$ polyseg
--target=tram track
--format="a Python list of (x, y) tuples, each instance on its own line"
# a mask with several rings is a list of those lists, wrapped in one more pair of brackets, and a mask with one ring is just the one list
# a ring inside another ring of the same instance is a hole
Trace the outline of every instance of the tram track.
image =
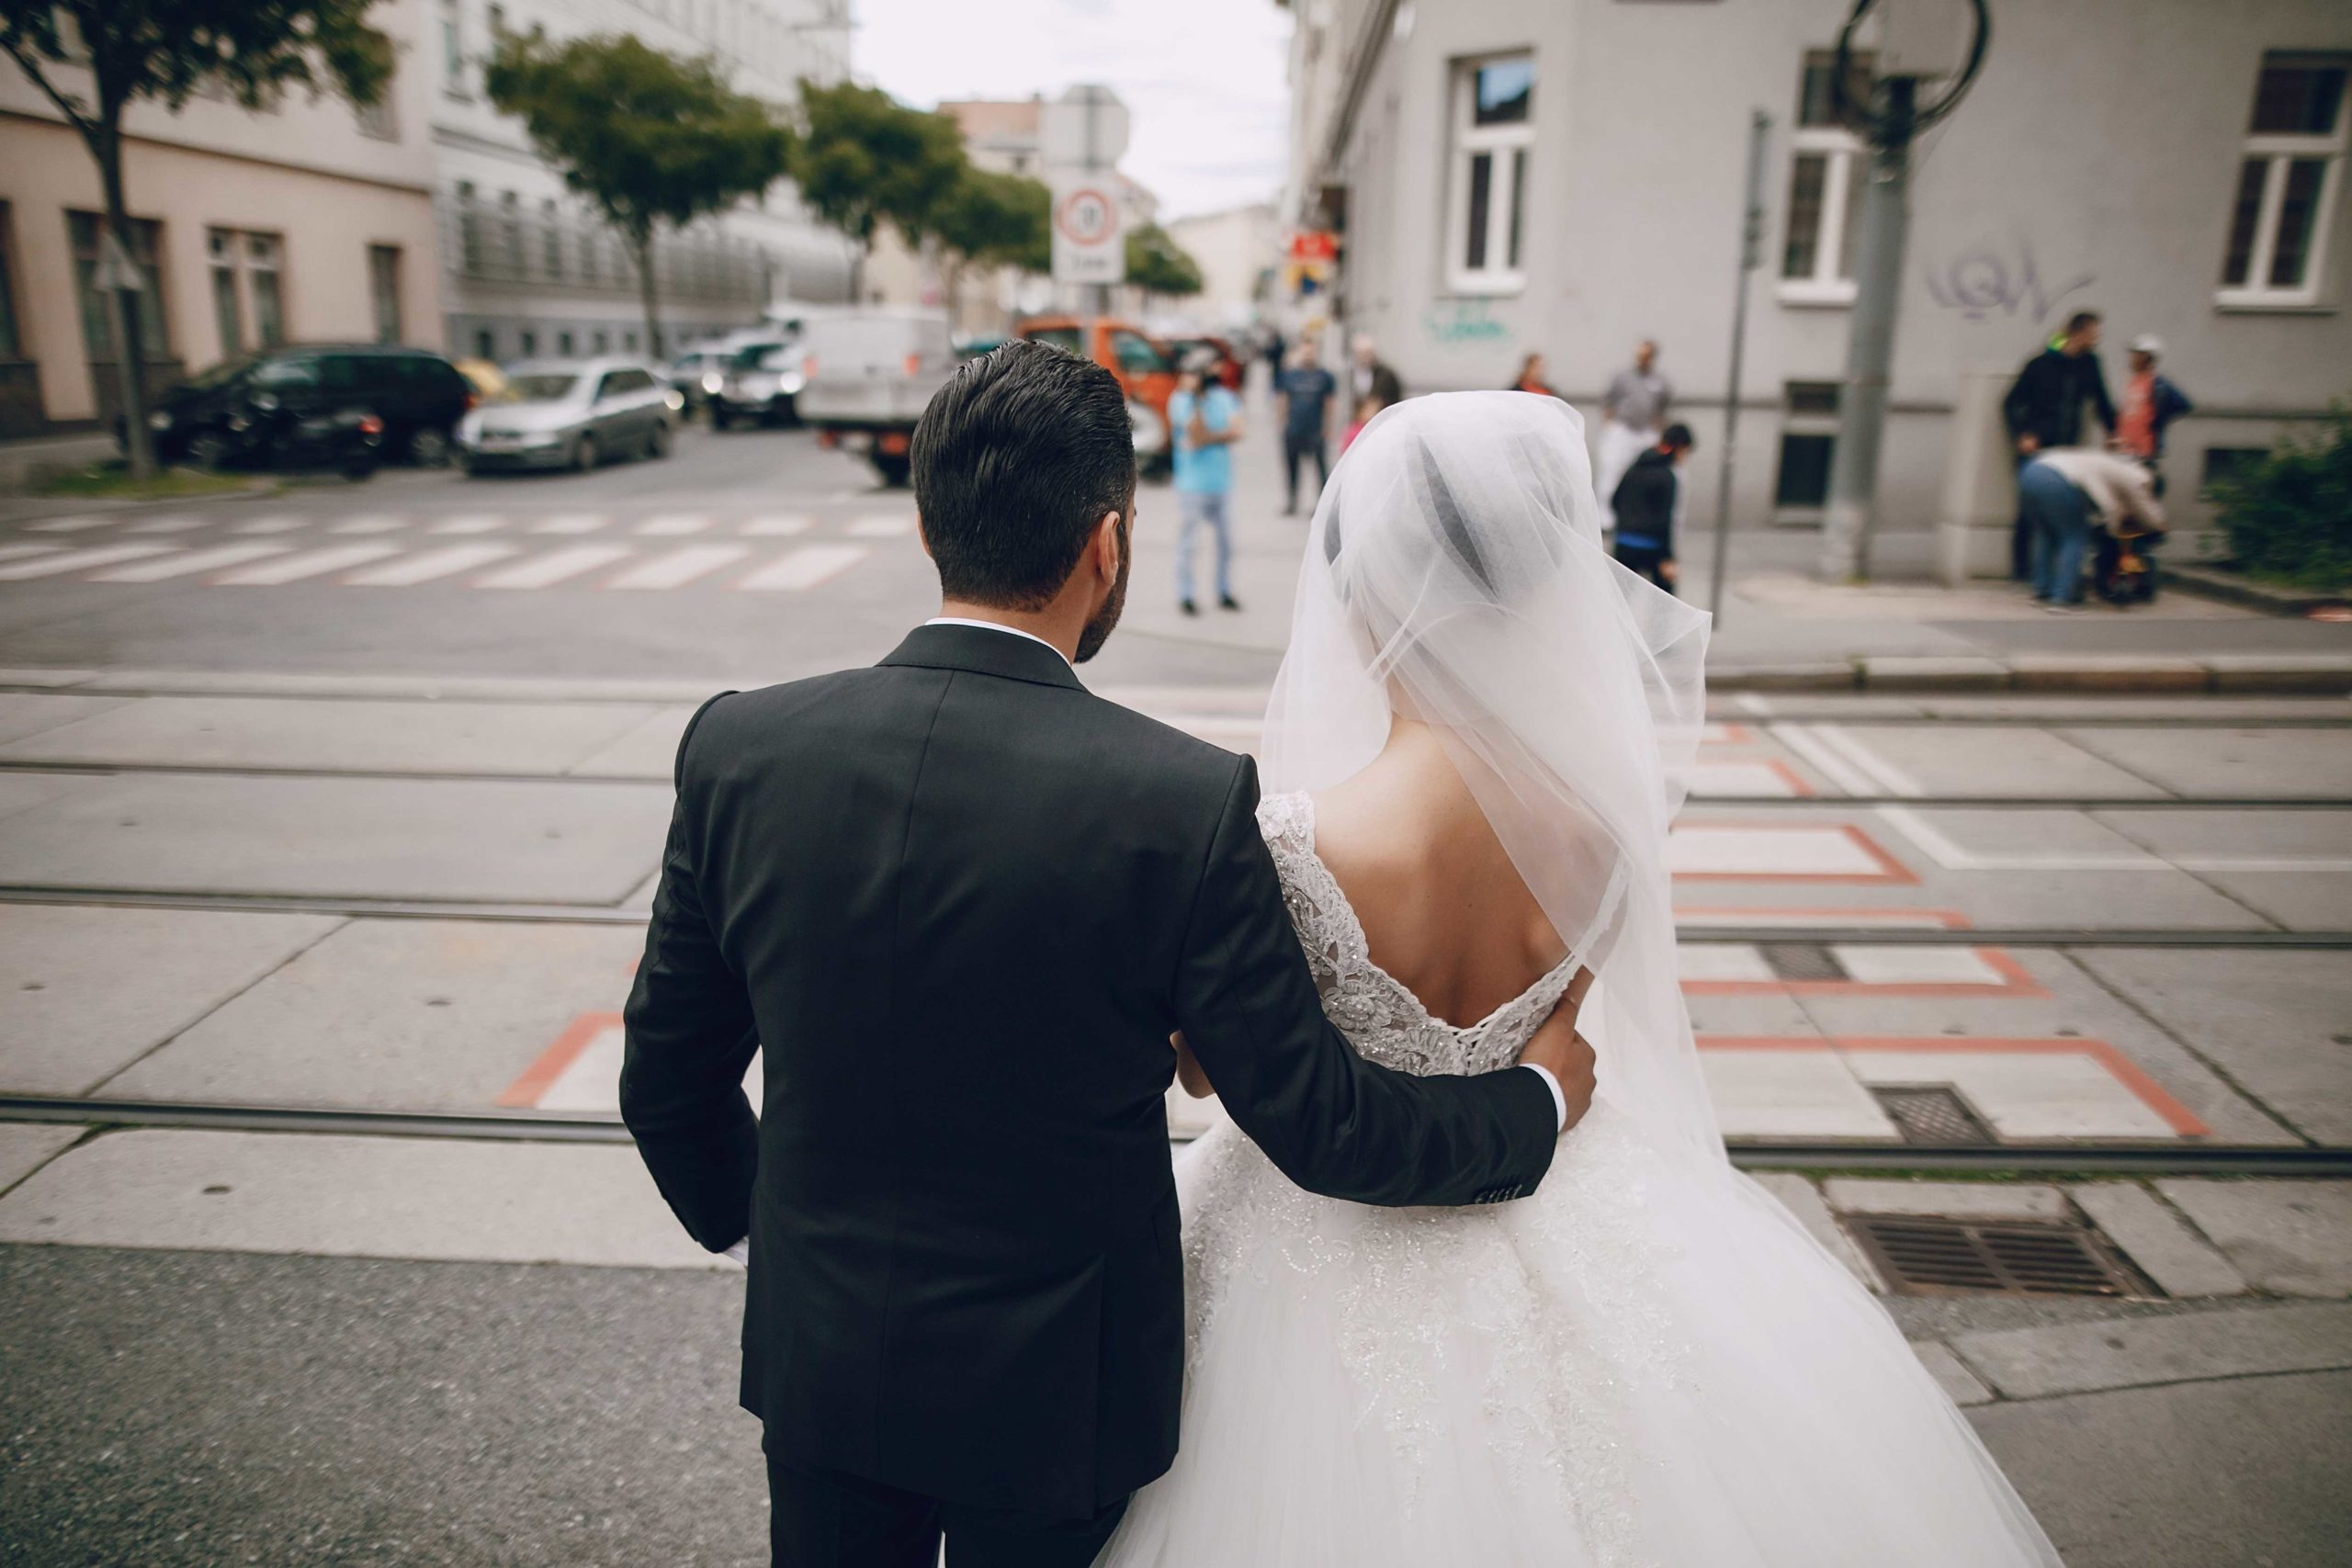
[[(2117, 1174), (2204, 1176), (2352, 1177), (2352, 1147), (2202, 1144), (1997, 1145), (1950, 1146), (1852, 1142), (1740, 1142), (1728, 1145), (1733, 1163), (1747, 1169), (1912, 1171), (1980, 1175)], [(520, 1111), (465, 1112), (0, 1095), (0, 1120), (75, 1125), (96, 1131), (163, 1128), (501, 1142), (622, 1145), (631, 1140), (618, 1119)]]
[[(1678, 927), (1678, 941), (1697, 944), (1791, 943), (1860, 946), (1997, 946), (2028, 949), (2150, 948), (2329, 951), (2352, 949), (2352, 931), (2208, 928), (1955, 927), (1919, 925), (1796, 925), (1779, 919), (1770, 924), (1741, 925), (1712, 921)], [(356, 919), (479, 921), (486, 923), (635, 926), (647, 922), (647, 909), (603, 905), (479, 902), (0, 886), (0, 905), (291, 914)]]

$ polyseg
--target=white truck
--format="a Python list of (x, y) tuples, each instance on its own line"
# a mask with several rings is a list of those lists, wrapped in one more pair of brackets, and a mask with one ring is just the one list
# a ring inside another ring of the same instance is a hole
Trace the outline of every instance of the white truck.
[(887, 486), (905, 485), (910, 470), (910, 446), (914, 426), (932, 397), (959, 365), (944, 312), (910, 308), (876, 307), (810, 318), (799, 344), (801, 386), (796, 403), (800, 420), (817, 431), (820, 444), (866, 457)]

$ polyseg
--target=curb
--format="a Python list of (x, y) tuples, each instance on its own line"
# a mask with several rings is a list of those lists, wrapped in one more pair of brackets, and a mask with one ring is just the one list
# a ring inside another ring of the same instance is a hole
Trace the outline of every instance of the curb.
[(2309, 695), (2352, 695), (2352, 655), (2210, 655), (2199, 657), (2145, 655), (2022, 655), (2007, 660), (1971, 657), (1869, 657), (1810, 663), (1740, 666), (1708, 671), (1710, 692), (1912, 694), (1997, 694)]
[(2163, 586), (2201, 598), (2220, 602), (2284, 618), (2302, 618), (2320, 609), (2341, 607), (2348, 602), (2346, 594), (2272, 587), (2200, 564), (2168, 564), (2158, 567)]

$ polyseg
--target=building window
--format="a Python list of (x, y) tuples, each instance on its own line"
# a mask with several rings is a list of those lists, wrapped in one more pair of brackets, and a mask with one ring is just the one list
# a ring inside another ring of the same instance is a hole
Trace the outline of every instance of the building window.
[(2346, 146), (2346, 91), (2352, 56), (2273, 53), (2264, 56), (2231, 207), (2229, 236), (2222, 272), (2220, 303), (2240, 305), (2311, 305), (2319, 301), (2324, 243), (2341, 181)]
[(245, 344), (236, 265), (236, 234), (231, 231), (216, 229), (208, 231), (208, 258), (212, 298), (221, 357), (228, 358), (240, 355)]
[(459, 181), (456, 188), (461, 270), (469, 276), (481, 274), (482, 264), (481, 225), (477, 209), (475, 188), (470, 182)]
[[(1811, 51), (1805, 56), (1801, 74), (1800, 99), (1792, 138), (1792, 159), (1780, 292), (1782, 299), (1800, 302), (1847, 303), (1854, 298), (1853, 257), (1869, 152), (1860, 138), (1835, 118), (1831, 107), (1835, 55), (1829, 51)], [(1869, 57), (1857, 54), (1851, 91), (1858, 96), (1868, 94)]]
[(362, 133), (375, 139), (397, 141), (399, 134), (398, 120), (394, 107), (394, 85), (397, 79), (396, 71), (387, 75), (377, 101), (373, 104), (355, 107), (356, 124)]
[(518, 194), (511, 190), (502, 193), (500, 206), (501, 218), (502, 264), (505, 270), (504, 276), (519, 278), (524, 275), (525, 265), (524, 242)]
[(2271, 455), (2269, 449), (2259, 447), (2211, 446), (2204, 449), (2201, 456), (2200, 490), (2209, 491), (2216, 485), (2242, 479)]
[(1789, 382), (1784, 387), (1784, 412), (1774, 497), (1775, 509), (1783, 513), (1815, 513), (1826, 505), (1840, 390), (1835, 382)]
[(525, 329), (518, 332), (518, 345), (521, 355), (527, 358), (536, 355), (537, 350), (537, 342), (535, 331)]
[(1445, 230), (1449, 284), (1457, 292), (1494, 293), (1514, 291), (1524, 285), (1522, 254), (1529, 161), (1533, 135), (1532, 103), (1534, 71), (1532, 54), (1518, 53), (1462, 62), (1455, 67), (1448, 218)]
[(0, 359), (16, 360), (22, 356), (22, 344), (15, 300), (12, 210), (9, 202), (0, 199)]
[(478, 329), (475, 333), (475, 355), (481, 359), (493, 362), (496, 358), (495, 337), (492, 329)]
[(462, 21), (458, 0), (443, 0), (440, 22), (444, 90), (449, 96), (461, 98), (468, 97)]
[[(286, 336), (281, 276), (282, 237), (275, 234), (213, 229), (207, 233), (208, 262), (215, 316), (223, 357), (234, 356), (251, 346), (270, 347), (284, 342)], [(243, 327), (248, 317), (255, 328), (250, 340)]]
[(593, 333), (594, 353), (603, 355), (608, 352), (609, 340), (606, 332), (599, 329)]
[[(85, 345), (90, 362), (108, 365), (117, 359), (109, 304), (95, 283), (103, 220), (96, 212), (68, 211), (67, 216), (77, 296)], [(166, 306), (156, 259), (160, 250), (160, 223), (153, 220), (129, 220), (125, 248), (147, 285), (139, 296), (139, 338), (144, 359), (151, 363), (166, 358), (168, 337)]]
[(371, 299), (376, 343), (390, 344), (401, 343), (403, 337), (400, 294), (401, 248), (386, 244), (370, 244), (368, 249)]
[(558, 338), (558, 353), (563, 357), (568, 358), (575, 356), (575, 344), (574, 334), (569, 330), (559, 332)]
[(638, 348), (638, 333), (633, 330), (624, 331), (623, 336), (624, 345), (627, 352), (635, 353)]
[(553, 198), (545, 198), (542, 203), (541, 211), (543, 263), (547, 277), (560, 281), (564, 274), (564, 260), (561, 231), (556, 202)]

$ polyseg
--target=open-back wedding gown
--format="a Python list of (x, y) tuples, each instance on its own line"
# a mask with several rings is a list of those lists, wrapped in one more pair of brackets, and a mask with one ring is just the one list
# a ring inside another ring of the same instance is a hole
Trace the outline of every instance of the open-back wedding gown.
[[(1415, 1074), (1483, 1072), (1509, 1065), (1582, 964), (1597, 974), (1579, 1022), (1599, 1055), (1597, 1099), (1532, 1197), (1487, 1208), (1385, 1210), (1325, 1199), (1296, 1190), (1230, 1122), (1221, 1122), (1180, 1159), (1191, 1338), (1181, 1450), (1172, 1471), (1141, 1493), (1100, 1561), (1109, 1568), (1479, 1568), (1636, 1564), (1690, 1568), (1968, 1568), (2057, 1562), (2056, 1554), (1956, 1408), (1913, 1356), (1889, 1315), (1764, 1190), (1728, 1165), (1708, 1107), (1676, 977), (1663, 840), (1679, 795), (1670, 781), (1701, 721), (1705, 620), (1602, 555), (1580, 425), (1564, 403), (1520, 393), (1461, 393), (1408, 400), (1379, 414), (1336, 469), (1311, 529), (1294, 636), (1269, 718), (1261, 825), (1329, 1015), (1367, 1057)], [(1466, 1030), (1438, 1020), (1373, 960), (1357, 914), (1317, 852), (1312, 797), (1372, 761), (1399, 705), (1433, 726), (1570, 954), (1525, 993)]]

